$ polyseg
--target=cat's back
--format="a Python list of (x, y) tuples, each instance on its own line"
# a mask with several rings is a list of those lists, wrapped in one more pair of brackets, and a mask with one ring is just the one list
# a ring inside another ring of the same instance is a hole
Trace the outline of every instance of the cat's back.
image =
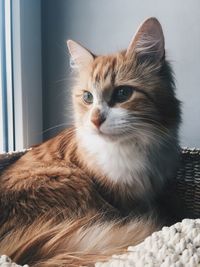
[(40, 215), (50, 212), (51, 214), (55, 214), (55, 212), (64, 210), (70, 216), (73, 214), (80, 214), (88, 209), (94, 199), (92, 185), (89, 177), (87, 173), (83, 168), (79, 167), (76, 156), (76, 143), (74, 139), (74, 129), (71, 128), (48, 141), (40, 145), (33, 148), (3, 172), (0, 176), (0, 206), (2, 218), (8, 220), (14, 215), (16, 219), (27, 221), (31, 221)]
[(72, 160), (73, 154), (75, 154), (76, 146), (74, 140), (73, 142), (74, 137), (74, 133), (73, 128), (71, 128), (65, 131), (64, 131), (55, 137), (43, 143), (32, 148), (23, 156), (5, 170), (0, 174), (1, 180), (1, 184), (5, 182), (10, 183), (10, 186), (15, 183), (20, 182), (24, 179), (25, 180), (33, 178), (35, 179), (39, 179), (41, 175), (38, 175), (39, 173), (44, 175), (51, 176), (51, 174), (58, 172), (62, 167), (66, 168), (62, 170), (66, 172), (70, 169), (68, 166), (70, 161)]

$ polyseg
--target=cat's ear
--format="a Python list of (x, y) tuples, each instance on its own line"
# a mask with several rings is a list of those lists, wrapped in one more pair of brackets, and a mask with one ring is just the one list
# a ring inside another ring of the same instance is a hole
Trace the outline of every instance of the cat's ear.
[(145, 20), (139, 28), (135, 35), (130, 43), (126, 53), (128, 57), (129, 56), (136, 54), (137, 57), (142, 60), (157, 61), (159, 61), (164, 58), (165, 54), (164, 41), (164, 37), (161, 25), (157, 19), (152, 17)]
[(80, 70), (84, 68), (86, 68), (93, 62), (94, 58), (93, 54), (85, 48), (79, 44), (74, 41), (68, 39), (67, 44), (71, 58), (71, 65), (73, 68), (77, 68)]

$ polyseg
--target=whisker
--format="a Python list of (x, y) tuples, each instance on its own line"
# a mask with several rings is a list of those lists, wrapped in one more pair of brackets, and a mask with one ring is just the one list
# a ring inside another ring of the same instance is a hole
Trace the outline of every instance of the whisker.
[(52, 127), (48, 128), (43, 131), (42, 130), (42, 134), (43, 134), (54, 129), (56, 129), (63, 126), (73, 126), (71, 124), (63, 123), (61, 124), (59, 124)]

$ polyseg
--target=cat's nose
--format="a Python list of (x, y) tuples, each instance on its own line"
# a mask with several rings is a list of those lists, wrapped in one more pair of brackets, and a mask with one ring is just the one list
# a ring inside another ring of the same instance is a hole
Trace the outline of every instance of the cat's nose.
[(101, 116), (100, 117), (96, 117), (91, 119), (92, 123), (98, 128), (100, 128), (101, 124), (105, 121), (105, 118)]
[(101, 125), (106, 119), (105, 115), (98, 110), (95, 110), (92, 114), (91, 118), (91, 122), (98, 128), (100, 128)]

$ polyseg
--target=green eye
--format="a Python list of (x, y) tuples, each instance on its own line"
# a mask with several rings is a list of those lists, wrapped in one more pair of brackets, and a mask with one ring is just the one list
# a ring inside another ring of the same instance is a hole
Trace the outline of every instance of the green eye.
[(120, 86), (116, 88), (114, 92), (113, 97), (114, 102), (116, 102), (121, 103), (126, 101), (132, 96), (134, 89), (133, 87), (129, 86)]
[(91, 93), (88, 91), (84, 91), (83, 95), (83, 99), (86, 104), (92, 104), (93, 102), (93, 97), (92, 93)]

